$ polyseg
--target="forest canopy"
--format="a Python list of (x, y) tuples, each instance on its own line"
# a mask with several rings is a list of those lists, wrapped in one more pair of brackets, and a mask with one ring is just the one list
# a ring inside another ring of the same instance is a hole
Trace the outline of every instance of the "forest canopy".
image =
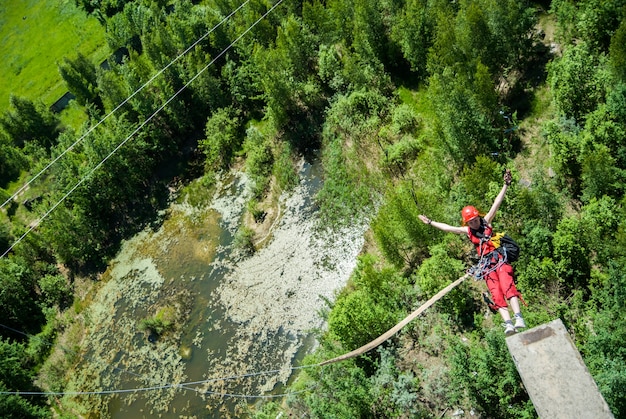
[[(514, 180), (494, 223), (518, 241), (523, 252), (515, 265), (517, 284), (529, 305), (523, 309), (531, 327), (561, 317), (615, 417), (626, 417), (626, 253), (624, 204), (626, 155), (626, 1), (401, 0), (213, 1), (75, 0), (82, 12), (98, 17), (111, 51), (125, 50), (123, 58), (98, 67), (89, 56), (58, 57), (59, 73), (88, 121), (81, 128), (69, 127), (39, 99), (11, 95), (10, 108), (0, 118), (0, 251), (6, 252), (0, 260), (0, 391), (36, 390), (41, 385), (63, 391), (63, 373), (47, 380), (40, 372), (56, 336), (63, 329), (62, 314), (78, 301), (73, 285), (76, 277), (97, 277), (118, 250), (122, 241), (146, 227), (168, 203), (167, 187), (176, 179), (212, 178), (240, 162), (255, 183), (252, 211), (255, 219), (273, 181), (283, 191), (295, 186), (295, 159), (320, 149), (325, 184), (316, 199), (327, 225), (340, 226), (356, 216), (369, 218), (371, 235), (351, 279), (325, 311), (328, 328), (317, 336), (320, 345), (305, 362), (314, 363), (350, 351), (382, 333), (474, 264), (469, 241), (430, 229), (417, 218), (419, 213), (458, 226), (460, 209), (469, 202), (485, 213), (500, 189), (504, 168), (512, 169)], [(467, 283), (381, 348), (357, 360), (302, 372), (292, 387), (299, 392), (283, 402), (258, 405), (250, 415), (263, 419), (284, 412), (301, 417), (438, 417), (453, 407), (491, 418), (537, 417), (506, 348), (503, 332), (483, 302), (481, 283)], [(2, 394), (0, 410), (22, 417), (52, 417), (47, 400)], [(26, 177), (42, 172), (22, 195), (13, 194)]]

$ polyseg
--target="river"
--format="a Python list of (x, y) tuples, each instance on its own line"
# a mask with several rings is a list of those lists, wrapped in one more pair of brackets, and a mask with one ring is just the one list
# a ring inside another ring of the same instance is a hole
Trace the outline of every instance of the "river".
[[(293, 375), (293, 368), (315, 344), (312, 331), (325, 326), (318, 313), (349, 278), (363, 244), (366, 223), (356, 224), (333, 234), (321, 228), (317, 209), (311, 199), (321, 186), (319, 163), (311, 164), (303, 160), (299, 169), (300, 184), (292, 191), (279, 197), (279, 214), (263, 247), (251, 256), (242, 256), (233, 244), (249, 195), (249, 183), (244, 173), (232, 173), (211, 199), (195, 200), (193, 192), (201, 187), (191, 188), (162, 214), (164, 220), (158, 227), (147, 229), (126, 242), (103, 276), (101, 287), (81, 316), (84, 324), (80, 363), (67, 389), (75, 391), (116, 391), (139, 388), (144, 390), (93, 396), (66, 396), (66, 401), (74, 410), (92, 417), (131, 418), (219, 418), (244, 416), (248, 405), (273, 394), (280, 394)], [(141, 328), (141, 320), (160, 315), (182, 324), (152, 342)]]

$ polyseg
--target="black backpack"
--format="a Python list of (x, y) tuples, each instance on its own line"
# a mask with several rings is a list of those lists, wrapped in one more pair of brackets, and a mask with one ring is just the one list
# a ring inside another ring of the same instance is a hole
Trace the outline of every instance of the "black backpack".
[(492, 235), (491, 240), (494, 245), (497, 249), (497, 251), (503, 254), (508, 262), (514, 262), (519, 259), (520, 252), (520, 248), (518, 244), (508, 235), (504, 233), (496, 233)]

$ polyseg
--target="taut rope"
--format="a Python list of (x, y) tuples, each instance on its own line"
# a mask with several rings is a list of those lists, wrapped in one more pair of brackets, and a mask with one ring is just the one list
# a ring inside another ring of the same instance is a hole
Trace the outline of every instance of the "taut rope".
[(468, 273), (459, 278), (441, 290), (416, 310), (410, 314), (392, 328), (374, 340), (353, 351), (329, 360), (320, 363), (319, 365), (322, 366), (342, 361), (359, 356), (375, 348), (391, 337), (440, 299), (460, 284), (471, 275)]

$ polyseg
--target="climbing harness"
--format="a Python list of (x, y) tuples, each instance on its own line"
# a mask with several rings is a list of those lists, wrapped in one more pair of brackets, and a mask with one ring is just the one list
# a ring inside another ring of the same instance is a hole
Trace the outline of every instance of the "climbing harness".
[[(479, 254), (479, 260), (477, 264), (468, 269), (468, 274), (476, 280), (479, 280), (487, 277), (490, 273), (495, 271), (508, 261), (506, 248), (500, 247), (495, 250), (486, 254)], [(480, 243), (477, 249), (482, 250), (483, 244), (492, 238), (484, 236), (480, 238)], [(494, 260), (497, 259), (497, 262)]]

